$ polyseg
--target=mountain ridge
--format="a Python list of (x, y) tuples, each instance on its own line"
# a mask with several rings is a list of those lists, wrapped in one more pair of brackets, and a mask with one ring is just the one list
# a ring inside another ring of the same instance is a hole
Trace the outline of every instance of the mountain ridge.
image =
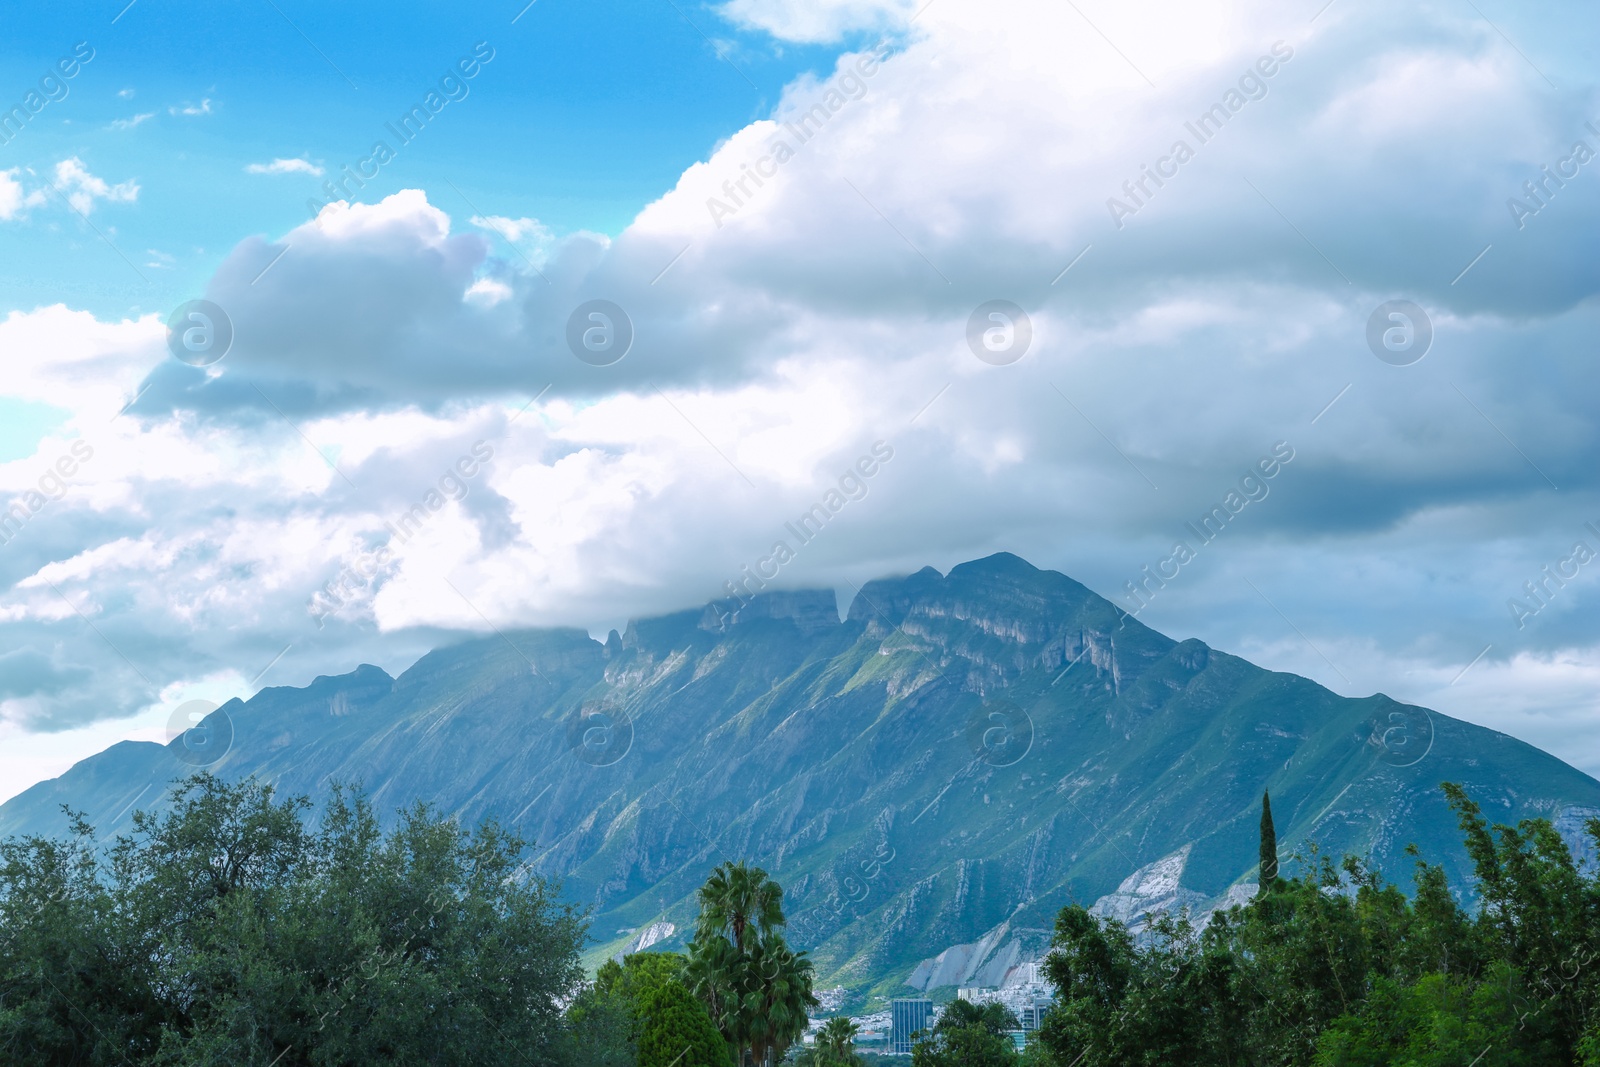
[[(886, 996), (948, 949), (981, 944), (1003, 924), (1019, 947), (1011, 968), (1037, 950), (1061, 904), (1112, 898), (1132, 875), (1181, 851), (1182, 900), (1219, 899), (1251, 878), (1260, 792), (1271, 788), (1285, 852), (1314, 839), (1329, 851), (1366, 853), (1403, 885), (1411, 840), (1470, 897), (1469, 869), (1437, 782), (1461, 781), (1494, 820), (1546, 815), (1575, 831), (1585, 810), (1600, 809), (1600, 782), (1514, 738), (1380, 695), (1345, 699), (1300, 676), (1269, 671), (1198, 641), (1160, 635), (1071, 578), (1001, 553), (954, 567), (863, 583), (841, 620), (831, 590), (772, 591), (630, 622), (602, 643), (573, 628), (513, 631), (437, 648), (394, 677), (371, 665), (223, 705), (234, 745), (212, 769), (228, 778), (254, 773), (290, 791), (321, 795), (333, 780), (361, 781), (382, 813), (424, 798), (468, 822), (493, 815), (536, 842), (530, 865), (563, 878), (570, 895), (595, 909), (595, 961), (627, 947), (636, 931), (671, 922), (670, 949), (693, 927), (693, 890), (717, 861), (748, 856), (787, 887), (793, 941), (813, 951), (823, 983)], [(159, 803), (164, 783), (189, 771), (180, 739), (167, 746), (124, 741), (0, 805), (0, 833), (64, 831), (59, 802), (84, 810), (104, 834), (120, 830), (134, 807)], [(1012, 953), (1003, 937), (987, 957)]]

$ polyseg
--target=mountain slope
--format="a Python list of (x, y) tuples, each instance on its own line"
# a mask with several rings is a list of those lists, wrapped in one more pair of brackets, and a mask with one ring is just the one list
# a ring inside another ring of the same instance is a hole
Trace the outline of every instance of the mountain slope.
[[(373, 667), (224, 705), (236, 738), (215, 771), (230, 777), (258, 773), (292, 792), (322, 793), (333, 779), (362, 782), (382, 811), (424, 799), (469, 822), (493, 814), (536, 843), (533, 866), (564, 878), (568, 892), (596, 909), (597, 956), (621, 950), (657, 921), (675, 924), (674, 946), (693, 923), (692, 893), (717, 861), (750, 856), (786, 885), (793, 940), (814, 952), (824, 982), (881, 994), (983, 967), (991, 978), (1038, 951), (1060, 906), (1110, 896), (1137, 870), (1180, 854), (1152, 883), (1208, 900), (1253, 877), (1260, 792), (1271, 789), (1283, 853), (1314, 839), (1325, 851), (1369, 853), (1393, 880), (1408, 886), (1410, 841), (1466, 888), (1467, 862), (1437, 783), (1463, 782), (1493, 820), (1546, 815), (1571, 828), (1600, 803), (1600, 783), (1516, 739), (1385, 698), (1344, 699), (1303, 678), (1264, 670), (1193, 640), (1177, 642), (1141, 625), (1075, 581), (1004, 554), (956, 567), (866, 584), (841, 623), (831, 592), (779, 593), (636, 622), (603, 644), (571, 629), (516, 632), (433, 651), (396, 679)], [(103, 833), (124, 829), (133, 807), (158, 804), (165, 784), (187, 770), (173, 746), (119, 744), (0, 806), (0, 833), (64, 831), (60, 802), (85, 811)], [(1137, 894), (1112, 906), (1137, 909)]]

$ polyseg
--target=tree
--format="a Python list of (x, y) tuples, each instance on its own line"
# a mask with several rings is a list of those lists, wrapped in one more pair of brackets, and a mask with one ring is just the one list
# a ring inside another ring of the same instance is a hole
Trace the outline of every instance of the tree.
[(716, 868), (697, 894), (701, 909), (697, 924), (697, 935), (723, 935), (740, 951), (745, 950), (747, 935), (758, 941), (785, 924), (782, 906), (782, 889), (761, 869), (729, 861)]
[(838, 1016), (828, 1020), (817, 1035), (816, 1046), (819, 1055), (818, 1064), (830, 1067), (851, 1067), (858, 1062), (854, 1047), (854, 1040), (860, 1029), (848, 1016)]
[(686, 983), (705, 1005), (734, 1052), (738, 1064), (774, 1062), (803, 1033), (808, 1010), (818, 1005), (812, 990), (812, 965), (803, 952), (792, 953), (783, 938), (782, 890), (762, 869), (728, 861), (716, 868), (698, 894), (701, 908), (684, 973)]
[(1017, 1061), (1014, 1043), (1007, 1031), (1017, 1028), (1016, 1018), (1002, 1005), (994, 1003), (978, 1006), (958, 998), (947, 1007), (927, 1038), (916, 1043), (912, 1051), (912, 1067), (1014, 1067)]
[(601, 1039), (594, 1031), (607, 1026), (622, 1033), (628, 1050), (626, 1064), (646, 1067), (660, 1050), (673, 1048), (672, 1057), (688, 1049), (682, 1067), (701, 1062), (720, 1067), (732, 1065), (731, 1051), (702, 1002), (695, 998), (684, 978), (689, 960), (679, 953), (641, 952), (625, 956), (620, 963), (609, 959), (599, 968), (594, 982), (577, 997), (567, 1014), (573, 1033), (593, 1046), (579, 1062), (599, 1064), (613, 1054), (600, 1051), (604, 1048), (620, 1048), (624, 1042)]
[[(1491, 827), (1465, 792), (1447, 782), (1442, 788), (1458, 817), (1481, 905), (1469, 914), (1455, 896), (1441, 867), (1418, 860), (1410, 898), (1356, 857), (1335, 862), (1311, 847), (1297, 876), (1269, 879), (1270, 799), (1263, 797), (1261, 865), (1266, 886), (1249, 904), (1214, 913), (1202, 932), (1194, 930), (1183, 913), (1146, 916), (1145, 930), (1136, 941), (1122, 925), (1069, 905), (1059, 915), (1045, 970), (1059, 994), (1029, 1051), (1031, 1062), (1091, 1067), (1180, 1063), (1194, 1067), (1270, 1064), (1292, 1067), (1531, 1067), (1600, 1066), (1600, 868), (1581, 870), (1569, 846), (1545, 819)], [(1585, 828), (1600, 846), (1600, 819)]]
[(647, 994), (641, 1004), (642, 1027), (638, 1047), (638, 1067), (728, 1067), (733, 1063), (728, 1044), (711, 1021), (704, 1008), (683, 985), (674, 980), (659, 985)]
[(1262, 801), (1262, 811), (1260, 825), (1259, 864), (1259, 893), (1268, 892), (1277, 881), (1279, 873), (1279, 864), (1274, 823), (1272, 818), (1269, 794), (1264, 790)]
[(567, 1059), (577, 1067), (638, 1067), (638, 1044), (636, 1033), (639, 1018), (634, 1006), (615, 993), (598, 993), (591, 987), (578, 996), (567, 1012)]
[(384, 834), (365, 799), (336, 788), (315, 831), (307, 828), (305, 798), (278, 799), (271, 787), (249, 780), (232, 785), (202, 773), (177, 785), (166, 814), (139, 813), (130, 832), (103, 853), (91, 827), (76, 817), (71, 840), (10, 839), (0, 844), (0, 1062), (54, 1065), (243, 1064), (294, 1067), (390, 1062), (454, 1065), (505, 1062), (554, 1067), (567, 1055), (559, 1006), (581, 979), (577, 953), (587, 934), (579, 915), (556, 901), (557, 887), (523, 870), (525, 843), (490, 821), (469, 832), (421, 804), (398, 814), (394, 829)]

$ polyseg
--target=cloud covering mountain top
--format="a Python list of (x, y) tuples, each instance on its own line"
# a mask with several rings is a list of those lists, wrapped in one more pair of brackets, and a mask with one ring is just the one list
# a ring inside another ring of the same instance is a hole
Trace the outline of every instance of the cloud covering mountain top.
[[(1600, 769), (1600, 737), (1586, 715), (1600, 690), (1590, 573), (1544, 580), (1599, 518), (1593, 381), (1600, 106), (1578, 37), (1516, 13), (1260, 5), (822, 4), (733, 0), (724, 16), (792, 43), (882, 34), (789, 86), (771, 112), (732, 132), (616, 235), (495, 227), (435, 187), (337, 203), (285, 233), (243, 237), (197, 294), (225, 310), (234, 338), (225, 358), (200, 368), (171, 358), (158, 315), (108, 321), (64, 305), (13, 311), (0, 327), (12, 398), (73, 407), (31, 455), (0, 466), (9, 493), (27, 493), (79, 439), (93, 447), (63, 492), (11, 525), (1, 556), (0, 712), (13, 739), (134, 717), (159, 734), (163, 709), (190, 692), (229, 695), (370, 661), (395, 669), (450, 635), (516, 625), (578, 624), (594, 629), (721, 596), (877, 440), (895, 457), (772, 581), (841, 589), (884, 573), (1009, 549), (1070, 574), (1110, 598), (1143, 588), (1152, 625), (1308, 674), (1347, 695), (1381, 690), (1495, 726)], [(1297, 456), (1270, 487), (1158, 586), (1144, 576), (1279, 441)], [(1368, 340), (1427, 334), (1422, 357), (1397, 365)], [(584, 338), (626, 337), (623, 357), (580, 356)], [(1416, 306), (1421, 322), (1374, 315), (1393, 300)]]

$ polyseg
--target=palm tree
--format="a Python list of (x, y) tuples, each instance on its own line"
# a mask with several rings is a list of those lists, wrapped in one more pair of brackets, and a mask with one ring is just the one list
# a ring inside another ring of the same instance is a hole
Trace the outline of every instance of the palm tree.
[(748, 1062), (769, 1063), (775, 1052), (779, 1057), (805, 1029), (808, 1009), (818, 1006), (812, 991), (812, 965), (803, 955), (791, 952), (779, 931), (784, 925), (781, 888), (762, 869), (728, 861), (716, 868), (698, 894), (701, 910), (690, 946), (684, 981), (705, 1004), (733, 1050), (740, 1067)]
[(698, 893), (701, 909), (697, 925), (696, 938), (712, 934), (727, 936), (737, 950), (744, 951), (747, 935), (753, 925), (758, 939), (785, 923), (782, 907), (782, 889), (760, 868), (729, 861), (717, 867)]
[(827, 1057), (826, 1062), (854, 1063), (854, 1038), (860, 1031), (854, 1020), (844, 1016), (838, 1016), (828, 1020), (818, 1034), (816, 1045), (818, 1051)]
[(738, 1027), (740, 996), (727, 977), (737, 969), (737, 955), (730, 942), (721, 938), (701, 940), (697, 937), (690, 944), (682, 979), (693, 994), (705, 1004), (713, 1021), (731, 1044)]
[(751, 1009), (749, 1020), (752, 1053), (757, 1063), (777, 1063), (805, 1030), (810, 1010), (820, 1006), (813, 992), (813, 965), (804, 953), (792, 953), (780, 934), (771, 934), (765, 942), (752, 952), (752, 970), (759, 983), (752, 991), (753, 1001), (746, 1001)]

